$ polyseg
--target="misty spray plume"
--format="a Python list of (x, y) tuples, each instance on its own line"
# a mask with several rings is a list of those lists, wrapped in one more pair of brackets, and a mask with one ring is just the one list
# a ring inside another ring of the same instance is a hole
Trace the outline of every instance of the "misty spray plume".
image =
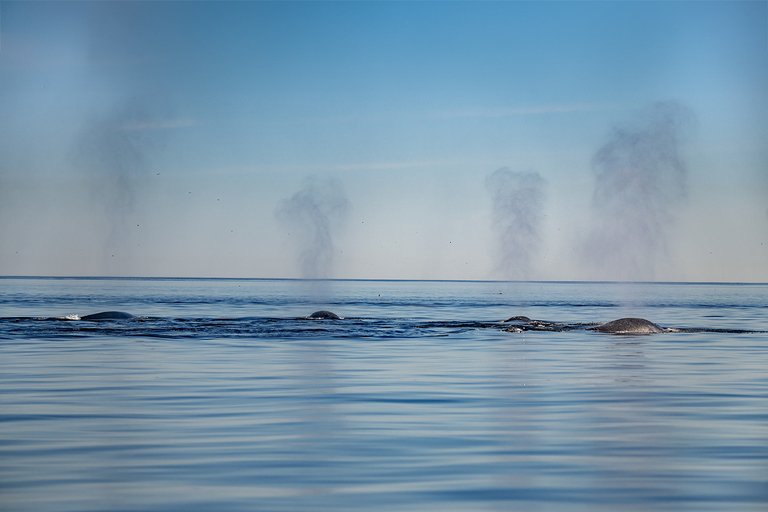
[(693, 112), (688, 108), (675, 102), (660, 102), (655, 104), (631, 124), (614, 127), (608, 140), (594, 155), (592, 162), (595, 179), (593, 199), (593, 211), (596, 221), (585, 243), (583, 254), (586, 265), (591, 268), (598, 279), (625, 280), (653, 280), (657, 263), (666, 251), (666, 243), (678, 209), (686, 197), (686, 166), (679, 152), (679, 141), (683, 132), (693, 120)]
[(138, 103), (130, 102), (104, 116), (94, 118), (87, 122), (76, 140), (74, 153), (76, 165), (83, 171), (91, 186), (91, 199), (96, 221), (104, 224), (92, 227), (104, 235), (103, 246), (106, 272), (113, 271), (118, 263), (123, 269), (126, 262), (130, 260), (134, 244), (132, 227), (136, 227), (136, 203), (141, 194), (146, 190), (148, 177), (148, 160), (160, 144), (157, 131), (145, 128), (150, 124), (147, 114)]
[(347, 215), (350, 205), (342, 186), (336, 179), (322, 179), (311, 177), (306, 180), (302, 188), (291, 197), (280, 202), (275, 213), (277, 219), (289, 230), (290, 236), (298, 250), (298, 258), (301, 269), (301, 277), (307, 279), (324, 279), (330, 277), (334, 252), (333, 237)]
[(540, 233), (543, 211), (545, 180), (536, 172), (514, 172), (507, 168), (500, 168), (486, 178), (486, 186), (492, 198), (492, 220), (497, 242), (495, 249), (496, 253), (497, 271), (506, 279), (525, 280), (531, 278), (532, 262), (540, 247)]

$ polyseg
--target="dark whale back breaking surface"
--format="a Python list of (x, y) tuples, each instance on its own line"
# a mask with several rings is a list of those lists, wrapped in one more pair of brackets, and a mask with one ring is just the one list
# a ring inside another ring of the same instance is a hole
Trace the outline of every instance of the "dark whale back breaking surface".
[(342, 319), (337, 315), (330, 311), (324, 310), (320, 310), (322, 311), (317, 311), (311, 314), (308, 318), (315, 319)]
[[(641, 318), (622, 318), (601, 324), (593, 323), (558, 323), (532, 319), (526, 316), (514, 316), (500, 323), (496, 322), (489, 323), (485, 322), (468, 322), (460, 323), (465, 326), (473, 325), (478, 328), (487, 327), (498, 327), (507, 323), (512, 325), (504, 330), (509, 332), (538, 331), (553, 331), (558, 332), (578, 330), (589, 330), (609, 334), (625, 335), (640, 334), (652, 334), (668, 332), (693, 332), (702, 331), (698, 329), (684, 329), (664, 328), (648, 320)], [(339, 320), (343, 319), (331, 311), (319, 310), (306, 317), (312, 319), (329, 319)]]
[[(346, 336), (375, 336), (384, 333), (391, 334), (394, 327), (397, 332), (407, 331), (412, 328), (416, 328), (420, 335), (428, 335), (430, 330), (440, 331), (446, 329), (493, 329), (516, 333), (532, 331), (564, 332), (581, 330), (614, 335), (644, 335), (662, 333), (695, 333), (700, 332), (745, 333), (765, 332), (760, 331), (737, 329), (691, 328), (666, 328), (643, 318), (626, 317), (604, 323), (590, 322), (581, 322), (569, 323), (532, 319), (526, 316), (514, 316), (502, 321), (464, 320), (439, 320), (428, 322), (412, 320), (405, 318), (398, 319), (364, 318), (345, 318), (327, 310), (320, 310), (299, 319), (320, 320), (344, 320), (343, 323), (332, 322), (312, 331), (316, 336), (319, 332), (334, 333)], [(171, 319), (149, 316), (138, 317), (126, 312), (118, 311), (105, 311), (80, 317), (73, 315), (48, 319), (56, 320), (113, 321), (139, 319), (143, 329), (151, 328), (154, 323), (173, 323), (176, 329), (192, 328), (201, 319)], [(292, 322), (297, 318), (269, 318), (264, 325), (258, 322), (246, 330), (252, 335), (292, 335), (299, 331), (287, 323), (287, 331), (282, 333), (279, 322)], [(227, 324), (236, 332), (243, 332), (242, 322), (249, 323), (255, 321), (250, 318), (228, 320)], [(226, 335), (227, 329), (222, 328), (222, 324), (208, 322), (206, 326), (215, 325), (219, 334)], [(24, 320), (10, 318), (6, 320)], [(195, 327), (195, 332), (199, 332), (199, 328)]]
[(137, 317), (129, 313), (118, 311), (106, 311), (102, 312), (93, 314), (80, 317), (81, 320), (92, 321), (106, 320), (127, 319), (132, 319)]
[(665, 332), (665, 330), (656, 324), (645, 319), (639, 318), (622, 318), (590, 328), (591, 329), (602, 333), (621, 334), (649, 334)]
[(610, 334), (651, 334), (667, 332), (689, 332), (693, 330), (687, 330), (664, 328), (648, 320), (641, 318), (623, 318), (601, 324), (595, 323), (562, 323), (531, 319), (525, 316), (515, 316), (503, 321), (511, 326), (505, 330), (512, 332), (535, 331), (553, 331), (558, 332), (580, 330), (587, 330)]
[[(533, 320), (525, 316), (515, 316), (504, 321), (519, 324), (523, 324), (536, 330), (550, 330), (559, 331), (574, 330), (581, 327), (603, 333), (618, 334), (648, 334), (666, 332), (663, 328), (652, 322), (641, 318), (623, 318), (597, 325), (589, 324), (578, 324), (572, 325), (551, 323), (537, 320)], [(132, 319), (137, 317), (129, 313), (118, 311), (105, 311), (80, 317), (80, 320), (91, 321)], [(326, 319), (341, 320), (340, 316), (328, 310), (321, 310), (315, 312), (307, 317), (311, 319)]]

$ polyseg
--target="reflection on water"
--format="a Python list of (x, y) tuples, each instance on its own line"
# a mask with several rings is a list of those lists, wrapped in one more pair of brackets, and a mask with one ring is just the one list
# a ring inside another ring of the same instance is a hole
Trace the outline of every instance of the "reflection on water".
[[(487, 284), (452, 283), (432, 289), (423, 284), (401, 285), (410, 305), (383, 306), (371, 301), (368, 318), (355, 311), (356, 323), (340, 333), (329, 324), (289, 321), (261, 313), (275, 304), (254, 305), (251, 318), (233, 313), (243, 302), (214, 301), (190, 315), (189, 289), (175, 290), (176, 314), (158, 315), (132, 326), (17, 320), (3, 324), (0, 336), (0, 501), (7, 510), (642, 510), (764, 510), (768, 500), (768, 336), (763, 333), (664, 333), (651, 336), (618, 337), (584, 331), (511, 333), (485, 324), (509, 316), (509, 304), (483, 304)], [(542, 312), (547, 293), (535, 295), (535, 304), (515, 303), (521, 314), (576, 322), (583, 313), (574, 300), (561, 300), (568, 286), (551, 288), (554, 306)], [(703, 325), (699, 305), (668, 300), (664, 308), (639, 312), (662, 323), (665, 314), (689, 325)], [(337, 288), (335, 308), (365, 310), (363, 285), (352, 283), (348, 292)], [(719, 314), (741, 326), (753, 312), (751, 291), (734, 307), (718, 306)], [(138, 309), (131, 301), (147, 301), (143, 281), (119, 290), (130, 310)], [(231, 283), (213, 282), (210, 295), (218, 298)], [(373, 297), (383, 286), (368, 282)], [(206, 294), (194, 287), (197, 302)], [(683, 285), (679, 296), (691, 297)]]

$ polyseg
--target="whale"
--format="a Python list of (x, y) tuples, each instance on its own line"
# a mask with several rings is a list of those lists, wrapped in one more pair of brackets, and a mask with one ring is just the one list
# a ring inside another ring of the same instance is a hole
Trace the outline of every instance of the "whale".
[(80, 317), (80, 320), (92, 321), (107, 320), (130, 319), (136, 318), (135, 316), (129, 313), (117, 311), (106, 311), (104, 312), (96, 313)]
[(529, 323), (533, 321), (529, 317), (525, 316), (514, 316), (510, 318), (509, 317), (506, 321), (505, 319), (504, 322), (515, 322), (513, 321), (521, 322), (525, 322)]
[(322, 310), (314, 312), (307, 318), (314, 319), (337, 319), (335, 320), (341, 319), (339, 316), (332, 312), (325, 310)]
[(531, 319), (525, 316), (514, 316), (502, 322), (502, 324), (511, 323), (510, 327), (504, 330), (511, 332), (536, 331), (550, 331), (559, 332), (579, 330), (588, 330), (611, 334), (649, 334), (665, 332), (683, 332), (679, 329), (663, 328), (648, 320), (641, 318), (622, 318), (605, 323), (562, 323)]
[(603, 333), (618, 334), (651, 334), (665, 332), (665, 329), (654, 323), (648, 320), (640, 318), (623, 318), (604, 323), (588, 329)]

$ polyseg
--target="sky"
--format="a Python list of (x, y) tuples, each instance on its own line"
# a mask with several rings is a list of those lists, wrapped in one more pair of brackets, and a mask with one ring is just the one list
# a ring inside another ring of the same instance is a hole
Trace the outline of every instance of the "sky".
[(603, 2), (184, 2), (21, 2), (2, 0), (0, 7), (0, 275), (397, 279), (696, 281), (768, 282), (768, 1)]

